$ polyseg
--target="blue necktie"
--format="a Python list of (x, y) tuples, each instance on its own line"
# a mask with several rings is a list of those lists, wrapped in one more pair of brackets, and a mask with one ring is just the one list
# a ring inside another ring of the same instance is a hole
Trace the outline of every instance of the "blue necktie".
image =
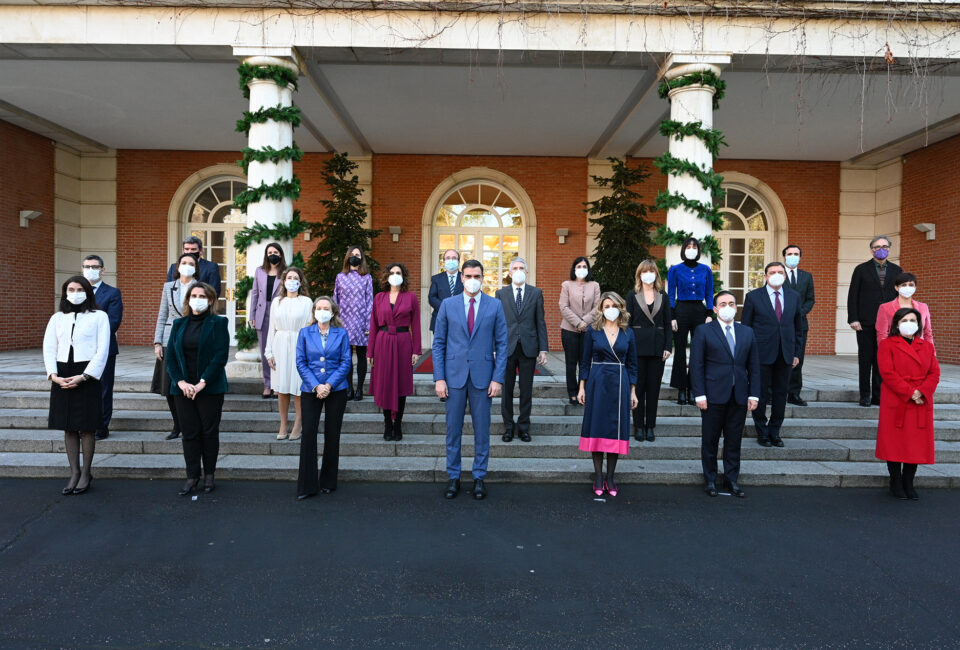
[(455, 285), (455, 275), (449, 275), (448, 273), (448, 279), (450, 291), (450, 296), (454, 295)]
[(732, 332), (732, 325), (726, 325), (726, 337), (728, 345), (730, 349), (731, 355), (735, 357), (735, 341)]

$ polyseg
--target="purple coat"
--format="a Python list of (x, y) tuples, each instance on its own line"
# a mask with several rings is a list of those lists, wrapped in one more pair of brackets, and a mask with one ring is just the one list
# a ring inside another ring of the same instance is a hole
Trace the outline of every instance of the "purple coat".
[(251, 312), (248, 319), (253, 321), (255, 330), (264, 330), (269, 328), (269, 310), (273, 298), (279, 295), (283, 284), (281, 276), (276, 276), (273, 288), (273, 295), (267, 296), (267, 272), (261, 267), (257, 267), (251, 292)]
[[(421, 355), (420, 312), (417, 296), (409, 290), (398, 294), (396, 302), (391, 309), (389, 291), (382, 291), (374, 298), (369, 330), (370, 334), (367, 355), (374, 360), (370, 389), (376, 405), (383, 409), (396, 410), (398, 406), (398, 397), (412, 395), (414, 391), (413, 380), (412, 354)], [(407, 327), (409, 332), (397, 332), (396, 327)]]
[(361, 275), (356, 271), (352, 270), (348, 273), (341, 273), (337, 275), (333, 297), (340, 309), (340, 318), (348, 334), (350, 345), (355, 346), (368, 346), (367, 330), (370, 323), (370, 319), (373, 302), (373, 284), (371, 274)]

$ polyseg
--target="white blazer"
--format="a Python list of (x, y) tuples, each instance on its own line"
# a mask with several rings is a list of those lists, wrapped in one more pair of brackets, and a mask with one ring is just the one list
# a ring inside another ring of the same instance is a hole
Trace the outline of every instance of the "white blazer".
[(97, 310), (78, 313), (69, 313), (57, 312), (52, 315), (46, 328), (43, 341), (43, 352), (45, 368), (48, 376), (57, 373), (57, 362), (64, 362), (68, 361), (71, 344), (73, 346), (75, 362), (89, 361), (83, 373), (99, 379), (105, 367), (110, 348), (110, 328), (108, 316), (105, 312)]

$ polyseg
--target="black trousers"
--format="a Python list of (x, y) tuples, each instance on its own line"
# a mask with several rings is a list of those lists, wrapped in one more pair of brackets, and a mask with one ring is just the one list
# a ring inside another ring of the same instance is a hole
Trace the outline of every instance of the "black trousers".
[[(779, 438), (781, 427), (784, 419), (788, 384), (791, 367), (784, 360), (782, 354), (778, 352), (775, 364), (761, 364), (761, 389), (757, 409), (752, 413), (758, 440)], [(769, 400), (771, 404), (771, 411), (769, 421), (766, 416), (766, 406)]]
[(703, 474), (706, 482), (715, 482), (718, 474), (717, 461), (719, 440), (722, 434), (724, 439), (723, 458), (724, 474), (729, 481), (736, 482), (739, 478), (742, 437), (746, 413), (746, 404), (737, 404), (732, 392), (729, 400), (726, 404), (710, 403), (705, 411), (701, 411), (702, 422), (701, 437), (701, 457)]
[[(297, 490), (297, 495), (317, 493), (320, 488), (335, 490), (337, 486), (340, 435), (347, 399), (347, 389), (331, 392), (326, 399), (319, 399), (315, 393), (301, 392), (302, 432)], [(322, 464), (318, 475), (317, 464), (317, 441), (320, 417), (325, 406), (326, 414), (324, 422), (324, 443)]]
[(875, 402), (879, 402), (881, 382), (877, 358), (877, 343), (875, 327), (863, 325), (861, 331), (855, 333), (858, 346), (859, 386), (860, 399), (868, 398)]
[(697, 327), (705, 322), (705, 308), (703, 303), (698, 301), (677, 301), (673, 316), (677, 322), (678, 330), (673, 333), (674, 339), (674, 345), (673, 368), (671, 376), (670, 386), (682, 390), (686, 390), (690, 388), (689, 372), (687, 366), (687, 352), (688, 336), (691, 340)]
[(576, 397), (579, 392), (578, 372), (583, 353), (584, 332), (577, 332), (561, 329), (561, 341), (564, 352), (566, 371), (566, 382), (567, 392), (569, 397)]
[(519, 431), (528, 433), (530, 428), (530, 416), (532, 408), (532, 397), (533, 381), (536, 365), (536, 357), (528, 357), (524, 355), (519, 343), (513, 354), (508, 357), (506, 367), (506, 373), (501, 402), (501, 412), (505, 428), (509, 430), (513, 427), (513, 401), (514, 389), (517, 378), (517, 370), (519, 367), (519, 415), (516, 426)]
[(799, 394), (802, 389), (802, 367), (804, 362), (808, 331), (806, 330), (797, 330), (796, 335), (800, 342), (799, 362), (797, 366), (791, 369), (788, 387), (788, 393), (793, 394)]
[(181, 429), (183, 451), (188, 479), (199, 479), (201, 475), (201, 462), (204, 475), (214, 475), (219, 451), (219, 428), (224, 398), (224, 394), (208, 394), (202, 391), (193, 400), (181, 395), (175, 395), (176, 410)]
[(642, 428), (655, 428), (660, 388), (664, 367), (662, 356), (655, 357), (643, 356), (637, 356), (638, 368), (638, 382), (636, 386), (636, 392), (638, 400), (638, 406), (633, 411), (633, 422), (635, 427)]
[(112, 418), (113, 402), (113, 393), (115, 378), (116, 354), (108, 355), (106, 364), (100, 378), (101, 387), (102, 423), (101, 429), (108, 429)]

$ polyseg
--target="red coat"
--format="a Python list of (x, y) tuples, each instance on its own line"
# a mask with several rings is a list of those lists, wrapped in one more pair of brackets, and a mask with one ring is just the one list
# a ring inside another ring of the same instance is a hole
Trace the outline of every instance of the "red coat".
[[(940, 371), (933, 344), (918, 337), (910, 344), (900, 336), (893, 336), (879, 343), (878, 362), (882, 379), (876, 452), (876, 457), (882, 460), (915, 464), (934, 464), (934, 413), (933, 396), (939, 381)], [(923, 394), (925, 404), (917, 405), (910, 398), (916, 389)]]
[[(383, 409), (398, 410), (398, 397), (413, 395), (414, 391), (413, 379), (412, 354), (421, 355), (420, 310), (416, 295), (410, 291), (399, 292), (395, 305), (391, 308), (389, 291), (382, 291), (374, 297), (370, 323), (367, 356), (374, 360), (370, 389), (376, 405)], [(397, 332), (396, 327), (407, 327), (409, 332)], [(388, 328), (381, 332), (382, 327)]]

